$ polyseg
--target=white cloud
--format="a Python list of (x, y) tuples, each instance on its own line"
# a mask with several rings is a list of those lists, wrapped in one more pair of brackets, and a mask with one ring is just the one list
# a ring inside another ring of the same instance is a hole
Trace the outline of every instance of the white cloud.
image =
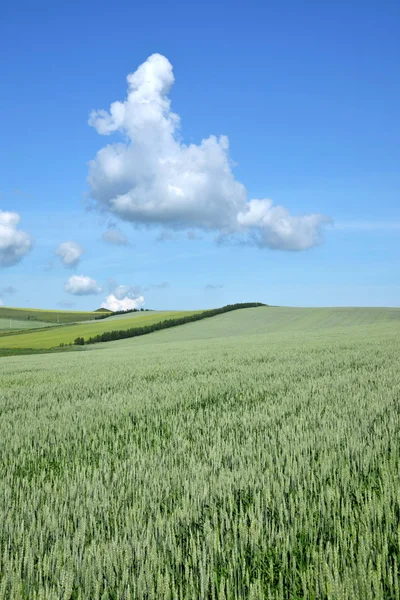
[(106, 308), (112, 311), (119, 311), (132, 310), (136, 308), (140, 308), (144, 303), (144, 297), (140, 296), (136, 298), (131, 298), (127, 296), (122, 298), (118, 298), (113, 294), (111, 294), (106, 297), (106, 301), (101, 305), (102, 308)]
[(119, 311), (130, 310), (141, 307), (144, 303), (144, 297), (140, 293), (140, 287), (138, 286), (118, 285), (115, 281), (111, 280), (110, 283), (110, 293), (106, 298), (105, 302), (102, 304), (102, 308), (106, 308), (113, 311)]
[(95, 280), (89, 277), (81, 275), (72, 275), (64, 285), (64, 290), (69, 293), (76, 295), (91, 295), (100, 293), (102, 290)]
[(331, 219), (318, 215), (293, 216), (283, 207), (278, 205), (274, 206), (272, 200), (266, 199), (254, 199), (247, 203), (245, 210), (238, 213), (238, 221), (240, 225), (251, 229), (256, 245), (273, 249), (294, 250), (303, 250), (318, 245), (321, 241), (321, 225), (331, 223)]
[(78, 265), (80, 261), (82, 255), (84, 251), (81, 245), (75, 242), (71, 241), (65, 241), (67, 242), (60, 243), (56, 250), (56, 255), (59, 256), (61, 261), (65, 267), (74, 267)]
[(19, 214), (12, 212), (8, 212), (0, 210), (0, 267), (6, 267), (11, 266), (19, 262), (32, 248), (32, 237), (27, 233), (16, 228), (20, 220)]
[(128, 245), (129, 243), (128, 239), (119, 229), (113, 228), (105, 231), (102, 235), (102, 240), (110, 244), (119, 245)]
[(137, 297), (140, 293), (140, 286), (116, 285), (114, 289), (110, 290), (115, 297), (120, 300), (126, 297), (133, 299)]
[(112, 102), (109, 112), (100, 109), (91, 113), (89, 123), (101, 136), (119, 132), (125, 141), (105, 145), (89, 164), (89, 182), (91, 194), (98, 208), (137, 225), (154, 225), (172, 229), (199, 229), (217, 231), (219, 235), (237, 234), (248, 237), (248, 241), (257, 245), (288, 250), (302, 250), (321, 242), (323, 226), (329, 221), (323, 215), (315, 214), (300, 216), (291, 215), (287, 209), (272, 204), (269, 200), (249, 200), (246, 188), (234, 178), (228, 152), (229, 142), (226, 136), (210, 136), (199, 143), (186, 145), (177, 136), (180, 121), (179, 116), (172, 112), (168, 95), (174, 80), (172, 66), (165, 56), (154, 53), (136, 71), (127, 76), (128, 92), (124, 102)]

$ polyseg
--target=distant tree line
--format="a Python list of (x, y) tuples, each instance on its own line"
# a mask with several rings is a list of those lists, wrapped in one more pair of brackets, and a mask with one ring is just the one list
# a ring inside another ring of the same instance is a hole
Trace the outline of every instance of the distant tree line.
[[(207, 310), (200, 313), (177, 318), (170, 319), (147, 325), (139, 327), (128, 328), (130, 329), (108, 331), (89, 338), (85, 340), (83, 337), (77, 337), (74, 341), (74, 345), (81, 345), (125, 339), (147, 334), (152, 332), (177, 326), (211, 317), (228, 312), (239, 309), (260, 307), (266, 305), (262, 303), (235, 303), (216, 309)], [(131, 311), (121, 311), (124, 312), (134, 312), (138, 309)]]

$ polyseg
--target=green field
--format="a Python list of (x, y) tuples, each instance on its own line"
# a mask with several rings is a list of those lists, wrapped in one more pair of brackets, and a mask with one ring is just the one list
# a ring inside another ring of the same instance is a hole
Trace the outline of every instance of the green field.
[[(351, 332), (356, 328), (362, 328), (366, 332), (370, 326), (380, 325), (389, 328), (393, 325), (400, 325), (400, 308), (302, 308), (280, 307), (260, 307), (237, 311), (234, 317), (229, 313), (200, 322), (185, 325), (174, 328), (170, 331), (157, 332), (157, 342), (163, 342), (210, 339), (251, 335), (262, 335), (269, 334), (282, 340), (299, 333), (316, 334), (324, 335), (325, 331), (329, 330), (330, 335), (338, 335), (347, 330)], [(141, 343), (146, 344), (154, 344), (155, 338), (146, 336)], [(130, 346), (131, 340), (122, 340), (111, 344), (125, 344)]]
[(6, 318), (0, 318), (0, 333), (5, 332), (20, 330), (41, 328), (56, 325), (56, 323), (43, 322), (39, 321), (27, 320), (22, 320)]
[(85, 347), (85, 351), (2, 358), (0, 385), (0, 599), (73, 599), (262, 600), (398, 600), (400, 596), (400, 374), (399, 363), (400, 311), (396, 309), (300, 309), (260, 308), (241, 310), (141, 337)]
[(5, 307), (1, 306), (0, 309), (0, 319), (5, 319), (28, 320), (55, 323), (69, 323), (93, 319), (103, 313), (96, 312), (71, 311), (55, 310), (44, 310), (38, 309)]
[(125, 315), (110, 317), (106, 319), (81, 322), (39, 331), (33, 331), (0, 336), (0, 351), (6, 349), (49, 349), (64, 344), (73, 343), (76, 338), (80, 336), (87, 338), (101, 333), (118, 329), (128, 329), (132, 327), (148, 325), (167, 319), (194, 314), (202, 311), (164, 311), (158, 312), (143, 312), (129, 313)]

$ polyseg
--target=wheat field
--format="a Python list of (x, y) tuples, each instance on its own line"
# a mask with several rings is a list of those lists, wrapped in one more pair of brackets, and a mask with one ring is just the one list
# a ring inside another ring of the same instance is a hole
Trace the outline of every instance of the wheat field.
[(399, 600), (400, 594), (400, 418), (399, 319), (391, 313), (378, 317), (352, 309), (353, 316), (316, 312), (314, 322), (308, 311), (291, 326), (272, 328), (266, 308), (243, 310), (139, 338), (95, 346), (79, 352), (0, 358), (0, 508), (0, 599), (219, 599)]

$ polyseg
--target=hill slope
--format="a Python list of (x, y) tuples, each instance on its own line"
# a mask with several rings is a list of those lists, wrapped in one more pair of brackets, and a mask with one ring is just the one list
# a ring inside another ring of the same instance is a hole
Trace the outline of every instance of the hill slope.
[(16, 331), (42, 328), (47, 327), (51, 327), (57, 325), (57, 323), (46, 322), (33, 320), (21, 319), (0, 318), (0, 335), (4, 332)]
[(389, 327), (395, 323), (400, 324), (400, 308), (302, 308), (280, 307), (260, 307), (240, 310), (216, 316), (211, 319), (192, 323), (167, 330), (153, 333), (140, 339), (124, 340), (109, 343), (115, 345), (128, 345), (133, 343), (148, 344), (218, 339), (236, 336), (248, 336), (268, 334), (276, 339), (302, 335), (327, 333), (332, 334), (348, 330), (349, 334), (355, 328), (367, 329), (371, 326), (380, 326)]
[[(343, 329), (350, 331), (358, 327), (366, 327), (379, 325), (389, 327), (394, 323), (400, 323), (400, 308), (302, 308), (280, 307), (259, 307), (237, 311), (216, 316), (206, 320), (187, 324), (163, 331), (156, 332), (143, 337), (141, 343), (146, 344), (200, 340), (222, 339), (228, 337), (267, 334), (274, 337), (279, 336), (283, 337), (306, 334), (329, 332), (330, 335)], [(79, 323), (67, 324), (40, 330), (13, 332), (4, 331), (0, 333), (0, 351), (3, 355), (6, 349), (22, 349), (45, 350), (74, 342), (75, 338), (81, 336), (85, 338), (117, 329), (126, 329), (148, 325), (167, 319), (193, 314), (200, 311), (154, 311), (145, 313), (141, 312), (112, 316), (104, 320), (85, 320)], [(129, 345), (139, 340), (134, 338), (105, 344), (116, 344)], [(86, 318), (97, 313), (70, 313)], [(70, 311), (64, 312), (66, 318)], [(45, 326), (50, 323), (41, 323)]]
[(132, 327), (148, 325), (173, 317), (186, 316), (200, 311), (165, 311), (156, 313), (150, 312), (145, 313), (139, 312), (126, 315), (116, 323), (112, 317), (102, 320), (85, 321), (84, 323), (79, 323), (57, 327), (53, 327), (45, 330), (8, 334), (4, 334), (0, 336), (0, 349), (49, 349), (60, 345), (73, 343), (76, 338), (81, 336), (86, 338), (117, 329), (128, 329)]
[(47, 310), (26, 308), (2, 307), (0, 309), (0, 318), (9, 319), (24, 320), (55, 323), (69, 323), (93, 319), (99, 316), (99, 312), (77, 311)]

